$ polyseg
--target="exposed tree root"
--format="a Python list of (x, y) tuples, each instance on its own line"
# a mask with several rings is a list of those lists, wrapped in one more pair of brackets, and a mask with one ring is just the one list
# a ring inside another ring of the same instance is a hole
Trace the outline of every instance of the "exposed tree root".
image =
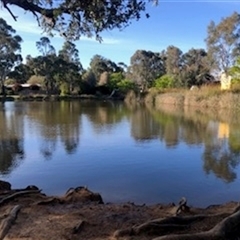
[(17, 206), (14, 206), (7, 217), (3, 220), (2, 221), (0, 227), (0, 240), (3, 240), (6, 235), (8, 232), (11, 226), (15, 220), (20, 209), (21, 208), (20, 205), (15, 205)]
[(233, 239), (240, 235), (240, 210), (238, 206), (231, 215), (225, 213), (221, 214), (209, 215), (182, 216), (178, 216), (165, 218), (156, 219), (131, 228), (116, 230), (113, 237), (117, 238), (122, 236), (131, 235), (138, 235), (143, 233), (150, 234), (158, 234), (162, 235), (171, 232), (179, 230), (183, 230), (189, 228), (191, 223), (202, 220), (212, 217), (225, 217), (223, 220), (210, 230), (205, 232), (184, 234), (174, 234), (162, 236), (152, 239), (155, 240), (209, 240)]
[(52, 204), (56, 204), (61, 203), (59, 204), (63, 203), (63, 199), (62, 201), (61, 199), (56, 197), (51, 197), (53, 198), (48, 198), (41, 201), (36, 202), (35, 205), (45, 205)]
[(4, 204), (4, 203), (8, 202), (8, 201), (20, 196), (28, 194), (32, 194), (39, 193), (42, 191), (40, 190), (26, 190), (22, 191), (16, 192), (0, 199), (0, 205)]
[(86, 222), (82, 220), (73, 228), (72, 233), (75, 234), (79, 233), (83, 228)]

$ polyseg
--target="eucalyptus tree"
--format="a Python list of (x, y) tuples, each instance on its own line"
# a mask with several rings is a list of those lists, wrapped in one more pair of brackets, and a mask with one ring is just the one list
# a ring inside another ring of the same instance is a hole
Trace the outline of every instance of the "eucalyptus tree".
[(150, 17), (146, 11), (146, 4), (150, 2), (157, 4), (157, 0), (150, 0), (146, 1), (138, 0), (119, 0), (115, 1), (111, 0), (86, 0), (82, 1), (70, 0), (31, 0), (33, 1), (25, 0), (0, 0), (5, 11), (8, 11), (15, 21), (17, 21), (18, 16), (15, 15), (11, 6), (16, 6), (34, 15), (40, 26), (46, 31), (52, 33), (52, 31), (56, 31), (60, 32), (60, 35), (71, 39), (78, 39), (82, 36), (93, 37), (94, 35), (97, 39), (101, 40), (100, 34), (105, 30), (122, 29), (129, 25), (134, 20), (138, 20), (142, 17), (141, 13), (146, 13), (146, 17)]
[(25, 83), (29, 80), (32, 75), (34, 75), (33, 69), (32, 69), (27, 65), (23, 63), (22, 63), (18, 65), (17, 65), (8, 75), (7, 77), (11, 79), (15, 80), (16, 83)]
[(144, 88), (152, 86), (154, 80), (159, 77), (163, 75), (164, 75), (165, 71), (164, 67), (163, 60), (160, 54), (154, 52), (142, 50), (137, 50), (133, 55), (130, 60), (130, 65), (128, 70), (128, 74), (130, 78), (142, 88)]
[(167, 47), (165, 54), (166, 60), (165, 58), (166, 73), (169, 75), (177, 76), (180, 72), (182, 63), (182, 51), (177, 47), (172, 45)]
[(49, 55), (45, 56), (40, 56), (34, 57), (28, 56), (26, 60), (26, 64), (33, 70), (34, 75), (44, 77), (44, 83), (47, 93), (50, 93), (50, 91), (56, 90), (56, 82), (54, 78), (56, 71), (59, 71), (57, 63), (58, 63), (57, 59), (58, 60), (56, 55)]
[(63, 45), (61, 50), (60, 50), (58, 54), (62, 57), (65, 61), (74, 63), (78, 65), (80, 65), (79, 52), (74, 43), (70, 41), (65, 41)]
[(114, 73), (123, 71), (122, 67), (117, 65), (117, 64), (110, 60), (100, 55), (94, 55), (90, 62), (90, 67), (96, 78), (97, 82), (99, 82), (101, 74), (105, 73), (103, 72)]
[(39, 51), (42, 55), (43, 56), (38, 56), (37, 58), (33, 59), (37, 65), (35, 63), (35, 71), (36, 75), (39, 75), (45, 77), (45, 85), (47, 92), (54, 90), (54, 86), (55, 84), (53, 76), (56, 69), (56, 53), (55, 49), (51, 43), (50, 39), (46, 37), (42, 37), (39, 39), (41, 40), (36, 42), (36, 46)]
[(213, 64), (213, 69), (220, 71), (228, 71), (233, 64), (236, 58), (240, 53), (240, 16), (236, 11), (230, 16), (222, 19), (220, 23), (217, 24), (213, 21), (211, 21), (208, 27), (208, 35), (206, 39), (207, 48), (210, 59)]
[(6, 21), (1, 18), (0, 19), (0, 83), (3, 96), (4, 94), (5, 96), (5, 91), (4, 82), (6, 78), (6, 77), (13, 67), (21, 63), (22, 59), (20, 52), (21, 50), (21, 44), (22, 40), (20, 36), (16, 35), (16, 31), (9, 25), (8, 25)]
[(41, 37), (39, 42), (38, 40), (36, 43), (36, 46), (40, 53), (44, 56), (55, 54), (55, 49), (51, 43), (50, 39), (47, 37)]
[(82, 65), (79, 58), (79, 52), (74, 43), (70, 41), (65, 41), (61, 49), (58, 54), (59, 61), (61, 62), (61, 69), (65, 71), (61, 73), (63, 74), (57, 74), (60, 84), (66, 88), (68, 88), (63, 91), (68, 91), (66, 92), (71, 93), (74, 89), (74, 87), (76, 87), (80, 85), (81, 76), (79, 75), (82, 73), (83, 69)]
[(211, 71), (211, 67), (209, 63), (209, 58), (208, 60), (207, 52), (203, 49), (196, 49), (192, 48), (187, 52), (182, 55), (182, 59), (181, 76), (182, 85), (188, 86), (189, 87), (193, 85), (201, 85), (204, 83), (206, 83)]

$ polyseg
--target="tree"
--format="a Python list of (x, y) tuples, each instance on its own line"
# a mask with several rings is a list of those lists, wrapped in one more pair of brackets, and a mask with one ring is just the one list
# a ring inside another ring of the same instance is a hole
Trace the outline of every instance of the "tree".
[(46, 37), (42, 37), (39, 39), (41, 40), (36, 42), (36, 46), (40, 53), (42, 53), (42, 56), (38, 56), (37, 58), (33, 59), (33, 63), (35, 60), (35, 74), (37, 75), (44, 76), (45, 78), (45, 86), (48, 94), (49, 92), (49, 91), (53, 90), (54, 86), (53, 78), (53, 74), (56, 70), (56, 53), (54, 48), (51, 44), (50, 39)]
[(165, 59), (166, 68), (166, 72), (168, 75), (172, 75), (175, 76), (179, 74), (181, 67), (181, 63), (182, 51), (177, 47), (171, 45), (171, 46), (168, 47), (165, 54), (166, 60)]
[(87, 71), (82, 74), (81, 91), (81, 93), (92, 94), (94, 93), (94, 89), (96, 85), (96, 79), (95, 75), (91, 69), (88, 69)]
[(61, 62), (62, 70), (64, 69), (64, 72), (62, 72), (62, 79), (61, 84), (65, 85), (65, 91), (69, 93), (73, 91), (75, 86), (79, 85), (81, 83), (79, 83), (81, 79), (80, 74), (83, 70), (83, 68), (79, 58), (79, 52), (75, 44), (69, 41), (65, 41), (62, 48), (59, 52), (58, 60)]
[(163, 61), (163, 60), (159, 53), (155, 53), (150, 51), (141, 50), (137, 50), (131, 58), (130, 62), (129, 73), (131, 79), (138, 84), (142, 88), (150, 87), (155, 79), (163, 75), (165, 72)]
[(42, 55), (45, 56), (53, 54), (55, 54), (55, 50), (53, 46), (52, 46), (50, 41), (49, 38), (45, 37), (41, 37), (39, 42), (38, 40), (36, 43), (37, 48)]
[(20, 53), (21, 49), (21, 45), (20, 45), (22, 41), (21, 37), (19, 35), (15, 35), (16, 31), (1, 18), (0, 19), (0, 83), (2, 91), (2, 94), (5, 95), (4, 81), (6, 77), (11, 70), (14, 66), (19, 64), (22, 60), (21, 54)]
[(208, 27), (208, 35), (206, 40), (208, 53), (211, 61), (214, 63), (212, 67), (216, 70), (224, 71), (228, 71), (229, 67), (234, 63), (236, 56), (239, 56), (240, 52), (240, 47), (239, 49), (240, 41), (240, 37), (239, 33), (240, 29), (240, 15), (235, 12), (230, 16), (222, 19), (220, 23), (216, 24), (212, 21)]
[(69, 41), (65, 41), (62, 48), (59, 52), (59, 56), (61, 56), (65, 61), (75, 63), (77, 65), (81, 65), (80, 62), (79, 56), (79, 52), (78, 49), (77, 49), (75, 44)]
[(98, 82), (100, 79), (100, 77), (102, 73), (107, 72), (109, 73), (120, 72), (122, 71), (122, 68), (117, 65), (117, 64), (106, 58), (100, 55), (94, 55), (90, 62), (90, 65), (91, 69), (95, 76)]
[(182, 65), (181, 69), (180, 80), (184, 86), (188, 86), (189, 87), (193, 85), (201, 85), (204, 83), (206, 83), (212, 79), (211, 77), (209, 78), (210, 74), (211, 66), (209, 63), (207, 53), (204, 49), (196, 49), (192, 48), (187, 52), (182, 55)]
[(14, 79), (15, 81), (15, 82), (19, 83), (23, 83), (27, 82), (32, 75), (34, 75), (34, 74), (33, 70), (27, 65), (22, 63), (20, 65), (16, 66), (15, 66), (14, 70), (9, 73), (8, 76), (10, 79)]
[(55, 73), (60, 71), (58, 64), (57, 57), (56, 55), (46, 55), (48, 56), (43, 56), (31, 57), (29, 56), (28, 55), (26, 64), (31, 68), (36, 76), (41, 76), (45, 78), (44, 82), (47, 93), (55, 89), (56, 85), (54, 78)]
[[(130, 24), (132, 20), (140, 20), (142, 12), (145, 12), (147, 1), (135, 0), (120, 0), (116, 1), (108, 0), (86, 0), (82, 1), (66, 0), (36, 0), (32, 1), (26, 0), (0, 0), (4, 8), (10, 13), (13, 18), (17, 21), (17, 17), (10, 8), (11, 4), (19, 7), (25, 11), (31, 12), (36, 18), (38, 22), (46, 31), (50, 32), (53, 30), (57, 30), (61, 35), (70, 39), (77, 39), (83, 35), (90, 37), (95, 35), (97, 39), (101, 40), (100, 34), (105, 30), (111, 30), (115, 28), (122, 29)], [(147, 0), (156, 4), (157, 4), (157, 0)], [(147, 18), (150, 15), (146, 14)]]

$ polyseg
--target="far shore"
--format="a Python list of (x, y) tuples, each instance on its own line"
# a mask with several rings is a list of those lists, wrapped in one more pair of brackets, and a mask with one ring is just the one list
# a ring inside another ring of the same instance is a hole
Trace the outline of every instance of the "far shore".
[(135, 93), (131, 90), (126, 96), (116, 97), (111, 97), (107, 95), (69, 95), (65, 96), (57, 95), (41, 95), (37, 94), (27, 95), (12, 95), (6, 96), (3, 100), (3, 96), (0, 96), (0, 101), (4, 102), (13, 101), (64, 101), (79, 100), (114, 101), (124, 101), (133, 104), (140, 103), (144, 103), (148, 106), (151, 106), (157, 109), (162, 107), (162, 105), (169, 105), (181, 107), (192, 107), (202, 109), (232, 109), (236, 110), (240, 109), (240, 92), (236, 90), (228, 91), (222, 91), (217, 88), (205, 88), (197, 90), (191, 91), (192, 90), (169, 91), (159, 92), (155, 90), (151, 91), (150, 89), (147, 93), (140, 95)]

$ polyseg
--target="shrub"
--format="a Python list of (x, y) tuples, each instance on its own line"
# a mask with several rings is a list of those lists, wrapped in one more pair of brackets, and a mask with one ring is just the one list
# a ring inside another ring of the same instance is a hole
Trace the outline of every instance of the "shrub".
[(160, 77), (161, 78), (156, 79), (154, 85), (157, 89), (161, 89), (170, 88), (174, 87), (174, 78), (172, 76), (168, 75), (164, 75)]
[(130, 80), (126, 79), (124, 79), (119, 82), (117, 84), (118, 89), (123, 92), (126, 92), (130, 90), (134, 90), (135, 88), (135, 83)]
[(27, 82), (28, 84), (35, 85), (39, 84), (40, 85), (44, 86), (45, 79), (46, 78), (42, 76), (32, 75), (28, 81)]

